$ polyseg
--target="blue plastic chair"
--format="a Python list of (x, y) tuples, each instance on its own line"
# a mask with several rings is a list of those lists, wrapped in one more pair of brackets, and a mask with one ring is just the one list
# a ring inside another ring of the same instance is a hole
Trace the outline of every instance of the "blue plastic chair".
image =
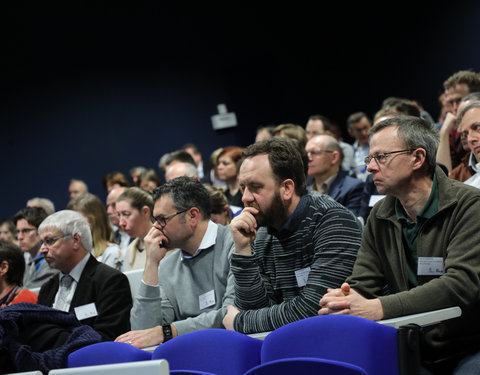
[(397, 332), (395, 328), (383, 325), (360, 317), (345, 315), (328, 315), (312, 317), (288, 324), (275, 330), (265, 338), (262, 348), (261, 364), (281, 359), (300, 357), (311, 357), (346, 362), (357, 366), (363, 369), (370, 375), (398, 374), (398, 355)]
[(359, 367), (348, 363), (337, 361), (315, 358), (294, 358), (290, 359), (282, 359), (262, 364), (246, 372), (245, 375), (289, 375), (293, 374), (298, 375), (325, 374), (332, 375), (368, 375), (366, 371)]
[(67, 363), (68, 368), (77, 367), (100, 365), (150, 360), (152, 359), (152, 353), (139, 349), (129, 344), (118, 342), (103, 342), (87, 346), (73, 352), (68, 357)]
[(260, 364), (260, 353), (262, 345), (262, 341), (237, 332), (220, 329), (206, 329), (181, 335), (157, 347), (153, 354), (152, 359), (167, 359), (172, 373), (176, 370), (189, 370), (209, 372), (219, 375), (231, 375), (242, 374), (251, 368)]

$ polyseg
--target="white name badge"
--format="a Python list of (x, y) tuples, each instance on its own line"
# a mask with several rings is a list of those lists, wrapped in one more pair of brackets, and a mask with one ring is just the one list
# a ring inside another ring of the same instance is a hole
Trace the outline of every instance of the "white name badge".
[(442, 257), (419, 257), (418, 260), (418, 272), (417, 270), (418, 275), (444, 275), (444, 262)]
[(371, 195), (370, 198), (369, 203), (369, 207), (373, 207), (377, 202), (386, 197), (384, 196), (386, 195)]
[(79, 321), (89, 318), (93, 317), (98, 316), (98, 313), (96, 308), (95, 303), (92, 303), (77, 307), (74, 308), (75, 314), (76, 316)]
[(199, 296), (199, 304), (200, 310), (202, 310), (208, 307), (215, 305), (215, 295), (214, 290), (209, 291)]
[(302, 287), (306, 285), (311, 268), (309, 267), (306, 268), (298, 270), (295, 271), (295, 275), (297, 280), (297, 283), (298, 287)]

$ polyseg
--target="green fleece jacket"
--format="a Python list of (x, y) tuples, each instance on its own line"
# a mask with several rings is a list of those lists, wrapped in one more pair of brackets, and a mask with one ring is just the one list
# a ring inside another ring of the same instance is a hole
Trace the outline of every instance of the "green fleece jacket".
[(402, 228), (395, 214), (395, 198), (387, 197), (375, 205), (369, 217), (363, 235), (362, 242), (352, 274), (347, 281), (353, 288), (367, 298), (380, 298), (384, 311), (385, 319), (454, 306), (460, 306), (462, 310), (462, 317), (439, 324), (425, 333), (425, 357), (435, 359), (453, 354), (480, 350), (480, 190), (449, 179), (438, 166), (436, 172), (438, 178), (439, 200), (438, 212), (425, 222), (418, 235), (417, 248), (418, 257), (442, 257), (444, 261), (444, 274), (440, 276), (418, 276), (419, 286), (409, 289), (406, 256), (402, 238)]

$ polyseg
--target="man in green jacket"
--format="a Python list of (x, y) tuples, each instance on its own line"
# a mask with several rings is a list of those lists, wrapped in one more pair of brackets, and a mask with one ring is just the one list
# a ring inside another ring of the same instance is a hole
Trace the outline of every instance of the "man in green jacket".
[(319, 314), (342, 313), (360, 316), (373, 320), (379, 320), (455, 306), (461, 306), (462, 314), (460, 318), (445, 322), (426, 331), (421, 357), (425, 366), (436, 371), (440, 365), (442, 369), (457, 367), (455, 374), (479, 373), (480, 357), (480, 219), (480, 190), (450, 179), (435, 164), (436, 149), (438, 145), (438, 135), (424, 119), (408, 116), (397, 116), (379, 123), (371, 129), (370, 155), (364, 160), (379, 192), (388, 196), (374, 207), (367, 222), (353, 273), (339, 289), (331, 290), (321, 299)]

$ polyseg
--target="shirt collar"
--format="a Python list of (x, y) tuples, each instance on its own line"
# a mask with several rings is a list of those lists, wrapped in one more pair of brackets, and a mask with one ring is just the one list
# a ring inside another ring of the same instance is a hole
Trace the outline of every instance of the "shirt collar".
[[(81, 275), (90, 257), (90, 253), (87, 253), (87, 254), (72, 270), (69, 274), (78, 284)], [(60, 279), (65, 275), (61, 272), (59, 275)]]
[(189, 259), (194, 257), (198, 255), (202, 250), (207, 249), (215, 245), (217, 236), (218, 228), (217, 223), (216, 225), (213, 221), (209, 220), (208, 223), (207, 229), (198, 248), (193, 256), (189, 254), (182, 250), (182, 255), (184, 259)]

